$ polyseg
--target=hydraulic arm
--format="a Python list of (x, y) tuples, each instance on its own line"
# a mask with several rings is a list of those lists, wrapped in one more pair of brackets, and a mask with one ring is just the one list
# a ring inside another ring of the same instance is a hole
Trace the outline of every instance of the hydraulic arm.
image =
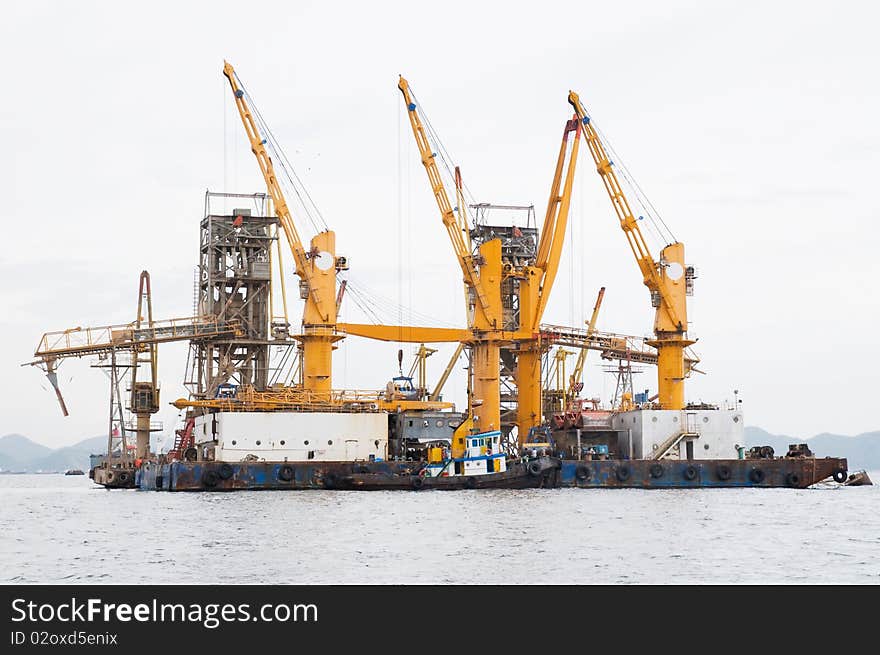
[(655, 339), (648, 344), (658, 348), (658, 399), (662, 409), (684, 409), (684, 379), (687, 374), (684, 349), (695, 342), (687, 338), (686, 296), (692, 291), (693, 269), (685, 267), (683, 243), (675, 241), (661, 249), (659, 262), (654, 260), (621, 187), (611, 162), (587, 113), (575, 92), (571, 91), (568, 98), (582, 124), (583, 133), (596, 166), (643, 277), (643, 281), (650, 291), (652, 306), (656, 309), (654, 327)]

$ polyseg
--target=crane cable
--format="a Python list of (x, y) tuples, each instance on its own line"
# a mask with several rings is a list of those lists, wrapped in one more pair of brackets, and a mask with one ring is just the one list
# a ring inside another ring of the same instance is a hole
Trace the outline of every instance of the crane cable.
[[(649, 220), (647, 224), (653, 228), (653, 232), (661, 242), (672, 243), (677, 241), (673, 233), (629, 170), (624, 161), (615, 150), (611, 142), (599, 128), (591, 115), (584, 107), (584, 111), (592, 126), (601, 140), (602, 145), (611, 158), (610, 163), (619, 171), (622, 178), (629, 188), (640, 209)], [(639, 219), (644, 218), (639, 215)]]
[[(439, 157), (446, 171), (449, 178), (446, 182), (452, 181), (453, 189), (455, 185), (454, 164), (455, 160), (451, 155), (436, 131), (433, 127), (411, 84), (409, 88), (414, 102), (418, 108), (429, 139), (436, 148), (435, 157)], [(462, 179), (462, 186), (466, 197), (466, 201), (470, 204), (476, 204), (474, 195), (471, 191), (466, 183)], [(464, 224), (470, 228), (471, 224), (467, 217), (468, 215), (468, 207), (463, 207), (458, 210), (463, 212), (465, 217)]]
[(384, 325), (388, 323), (383, 317), (393, 318), (403, 311), (422, 323), (431, 326), (457, 327), (453, 324), (424, 313), (418, 312), (409, 307), (404, 306), (360, 284), (355, 284), (349, 279), (346, 287), (346, 291), (360, 310), (377, 325)]
[[(257, 124), (264, 137), (264, 142), (276, 157), (277, 163), (300, 202), (301, 207), (312, 226), (316, 232), (327, 231), (329, 228), (322, 214), (278, 142), (268, 124), (264, 119), (256, 104), (237, 74), (233, 73), (239, 86), (243, 93), (248, 104), (252, 111)], [(309, 203), (317, 215), (320, 225), (313, 215), (309, 208)], [(323, 230), (319, 226), (323, 224)]]

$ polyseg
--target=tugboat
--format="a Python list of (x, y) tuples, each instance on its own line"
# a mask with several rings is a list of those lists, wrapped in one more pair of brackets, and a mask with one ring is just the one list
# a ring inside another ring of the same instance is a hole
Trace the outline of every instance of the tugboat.
[(67, 476), (78, 475), (84, 475), (84, 471), (83, 471), (79, 469), (69, 469), (63, 474)]
[(418, 470), (410, 474), (375, 472), (352, 473), (338, 480), (337, 488), (344, 489), (371, 490), (428, 489), (449, 490), (499, 488), (512, 489), (534, 488), (555, 486), (555, 473), (560, 467), (560, 461), (540, 453), (530, 458), (526, 456), (509, 461), (502, 447), (502, 435), (500, 431), (493, 431), (460, 435), (461, 425), (452, 442), (463, 452), (450, 451), (449, 445), (442, 441), (429, 445), (427, 462)]

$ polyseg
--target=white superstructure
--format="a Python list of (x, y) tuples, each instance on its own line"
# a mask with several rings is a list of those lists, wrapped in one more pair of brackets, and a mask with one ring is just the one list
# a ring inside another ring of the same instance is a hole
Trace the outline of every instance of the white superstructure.
[(738, 457), (737, 447), (745, 444), (742, 410), (726, 409), (662, 410), (639, 409), (616, 414), (612, 419), (612, 427), (618, 431), (619, 451), (622, 455), (637, 459), (655, 458), (661, 455), (673, 459), (733, 459)]
[(194, 438), (200, 449), (213, 448), (215, 461), (236, 462), (248, 459), (268, 461), (358, 461), (387, 459), (388, 415), (383, 412), (347, 413), (339, 412), (217, 412), (195, 418)]

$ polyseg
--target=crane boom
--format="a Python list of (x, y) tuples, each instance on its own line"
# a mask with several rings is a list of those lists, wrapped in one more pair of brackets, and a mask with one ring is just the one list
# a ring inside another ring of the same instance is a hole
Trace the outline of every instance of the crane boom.
[(690, 294), (694, 270), (684, 266), (684, 245), (679, 242), (670, 243), (661, 250), (659, 263), (654, 260), (619, 182), (611, 161), (577, 93), (570, 91), (568, 99), (583, 126), (583, 132), (595, 164), (643, 277), (643, 281), (650, 291), (652, 306), (656, 309), (654, 327), (656, 338), (651, 344), (658, 349), (658, 395), (661, 409), (681, 409), (685, 407), (683, 381), (688, 372), (685, 365), (685, 348), (695, 342), (687, 338), (687, 319), (686, 296)]
[(244, 92), (232, 65), (225, 61), (223, 71), (230, 84), (238, 110), (253, 152), (256, 158), (274, 205), (278, 217), (295, 260), (296, 272), (309, 286), (309, 292), (324, 320), (328, 320), (331, 315), (327, 307), (324, 307), (325, 299), (320, 296), (318, 286), (311, 284), (313, 267), (309, 260), (309, 255), (302, 242), (294, 222), (288, 205), (277, 179), (272, 161), (264, 145), (266, 141), (259, 132), (250, 109), (244, 97)]
[[(576, 168), (580, 130), (580, 122), (576, 118), (567, 122), (564, 131), (553, 182), (547, 207), (536, 259), (535, 265), (541, 272), (537, 301), (531, 321), (531, 330), (536, 329), (542, 317), (549, 298), (558, 268), (567, 225), (573, 182)], [(562, 174), (570, 137), (574, 132), (575, 136), (570, 152), (564, 184), (562, 180)]]
[(252, 150), (256, 158), (295, 261), (296, 272), (300, 279), (300, 296), (306, 301), (303, 313), (303, 333), (295, 337), (303, 343), (303, 385), (307, 390), (329, 394), (332, 388), (332, 352), (335, 347), (334, 343), (342, 338), (336, 333), (337, 299), (341, 302), (341, 295), (337, 297), (336, 272), (348, 268), (344, 257), (336, 257), (334, 232), (326, 230), (313, 237), (308, 250), (303, 245), (275, 172), (272, 161), (265, 147), (266, 139), (260, 133), (239, 79), (230, 63), (224, 62), (223, 74), (227, 77)]
[(447, 231), (466, 283), (469, 287), (473, 288), (481, 308), (487, 314), (491, 311), (490, 300), (483, 286), (479, 271), (469, 245), (469, 231), (467, 223), (465, 207), (460, 204), (457, 218), (451, 205), (438, 168), (426, 133), (406, 79), (400, 76), (398, 87), (402, 93), (407, 108), (407, 112), (423, 165), (427, 173), (432, 190), (442, 217), (442, 221)]
[(675, 303), (669, 298), (669, 292), (661, 277), (660, 268), (651, 255), (647, 244), (630, 207), (628, 200), (622, 190), (612, 164), (577, 94), (571, 90), (569, 94), (569, 101), (583, 125), (583, 134), (618, 218), (644, 279), (645, 285), (652, 291), (659, 293), (666, 302), (662, 303), (663, 309), (668, 313), (670, 322), (679, 329), (687, 329), (676, 311)]
[[(571, 377), (571, 385), (572, 395), (574, 395), (581, 382), (588, 349), (584, 348), (580, 352)], [(605, 290), (604, 286), (599, 290), (596, 302), (593, 309), (586, 333), (587, 338), (591, 337), (595, 332), (598, 315), (604, 296)]]

